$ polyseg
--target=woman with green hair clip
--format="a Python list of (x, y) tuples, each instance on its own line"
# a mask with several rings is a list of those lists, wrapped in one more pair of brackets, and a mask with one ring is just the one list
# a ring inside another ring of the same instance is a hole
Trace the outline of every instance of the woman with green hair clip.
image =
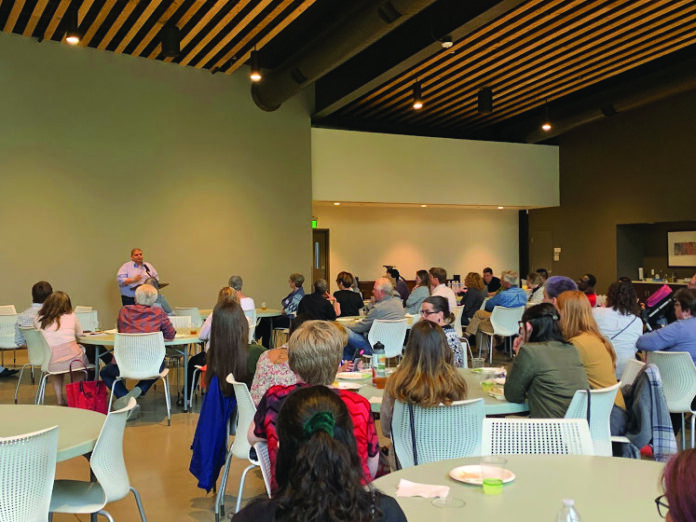
[(322, 385), (299, 389), (290, 394), (281, 408), (277, 421), (279, 444), (276, 467), (277, 490), (272, 499), (254, 502), (235, 515), (235, 522), (293, 521), (312, 522), (365, 522), (369, 521), (392, 522), (406, 521), (406, 517), (395, 499), (363, 484), (363, 472), (356, 448), (351, 417), (345, 404), (332, 390)]

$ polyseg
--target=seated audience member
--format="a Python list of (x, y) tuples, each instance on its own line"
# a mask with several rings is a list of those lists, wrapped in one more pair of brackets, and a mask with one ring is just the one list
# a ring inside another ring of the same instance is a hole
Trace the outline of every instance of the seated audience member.
[(289, 284), (291, 291), (281, 302), (282, 308), (282, 315), (271, 318), (266, 317), (262, 318), (255, 330), (255, 336), (256, 340), (262, 339), (262, 343), (264, 347), (269, 348), (270, 344), (271, 330), (271, 324), (276, 328), (288, 328), (292, 317), (296, 314), (299, 303), (304, 296), (304, 290), (302, 287), (304, 283), (304, 276), (298, 273), (294, 273), (289, 276)]
[[(42, 333), (51, 351), (51, 355), (47, 370), (54, 372), (70, 371), (72, 363), (73, 377), (77, 381), (84, 380), (84, 374), (81, 370), (88, 367), (88, 362), (82, 346), (77, 343), (77, 338), (81, 336), (83, 332), (78, 320), (73, 310), (69, 296), (60, 290), (50, 294), (46, 299), (34, 320), (33, 326)], [(62, 394), (64, 374), (48, 376), (48, 381), (53, 385), (58, 406), (64, 406), (68, 405)]]
[(553, 276), (548, 279), (544, 285), (544, 297), (543, 302), (552, 304), (557, 307), (557, 299), (560, 294), (566, 291), (578, 290), (576, 283), (570, 278), (563, 276)]
[(360, 310), (364, 307), (364, 303), (360, 294), (352, 290), (354, 279), (353, 274), (343, 271), (338, 274), (336, 281), (339, 290), (333, 294), (340, 307), (340, 317), (359, 316)]
[[(257, 363), (256, 370), (250, 391), (254, 404), (257, 406), (263, 396), (270, 387), (278, 385), (289, 386), (295, 384), (298, 380), (297, 375), (290, 369), (288, 357), (288, 346), (287, 343), (279, 347), (264, 351), (259, 358)], [(306, 314), (299, 314), (292, 320), (289, 331), (289, 337), (305, 322), (314, 318)]]
[(21, 328), (29, 328), (34, 327), (35, 319), (47, 298), (53, 291), (50, 283), (43, 281), (39, 281), (32, 286), (32, 305), (28, 308), (18, 315), (15, 327), (15, 343), (18, 347), (27, 344)]
[[(397, 282), (398, 281), (387, 272), (384, 276), (384, 278), (388, 280), (391, 284), (393, 289), (392, 294), (393, 297), (397, 299), (401, 300), (401, 295), (396, 288)], [(402, 307), (403, 305), (403, 300), (402, 302)]]
[(483, 269), (483, 280), (486, 286), (485, 290), (488, 296), (493, 296), (501, 287), (501, 280), (493, 275), (493, 271), (491, 267), (487, 267)]
[(466, 327), (477, 311), (480, 310), (483, 303), (487, 296), (483, 280), (479, 274), (474, 272), (470, 272), (465, 276), (464, 284), (467, 289), (463, 296), (462, 303), (463, 312), (461, 326)]
[(447, 286), (447, 271), (441, 267), (431, 267), (429, 271), (429, 280), (430, 282), (431, 296), (441, 296), (446, 298), (449, 302), (450, 310), (454, 310), (457, 305), (456, 297), (452, 289)]
[[(271, 468), (273, 472), (272, 483), (275, 492), (276, 457), (278, 449), (278, 437), (276, 429), (277, 415), (287, 397), (295, 390), (310, 386), (331, 386), (335, 379), (341, 360), (342, 351), (346, 341), (344, 328), (336, 323), (312, 320), (304, 323), (295, 331), (288, 344), (289, 367), (298, 375), (298, 383), (291, 386), (274, 386), (269, 389), (260, 401), (248, 434), (249, 441), (252, 445), (260, 441), (267, 441)], [(333, 391), (346, 403), (353, 422), (353, 431), (357, 445), (357, 452), (362, 468), (362, 479), (368, 483), (376, 474), (379, 457), (379, 444), (369, 401), (363, 397), (351, 391), (337, 389)]]
[(656, 499), (658, 514), (668, 522), (696, 522), (696, 494), (693, 489), (696, 482), (696, 449), (687, 449), (674, 455), (666, 464), (663, 471), (662, 482), (665, 493)]
[(277, 489), (272, 498), (254, 502), (235, 515), (236, 522), (281, 521), (279, 520), (314, 522), (334, 521), (339, 522), (382, 521), (405, 522), (406, 518), (396, 500), (364, 485), (365, 479), (354, 434), (350, 411), (335, 393), (321, 385), (300, 389), (288, 396), (277, 418), (277, 430), (279, 442), (276, 471)]
[(696, 274), (694, 274), (687, 285), (688, 290), (689, 289), (696, 290)]
[(631, 283), (617, 281), (610, 285), (607, 294), (606, 307), (594, 307), (592, 312), (600, 332), (612, 343), (616, 356), (616, 377), (620, 378), (628, 361), (634, 359), (637, 351), (636, 343), (643, 331), (643, 323), (640, 317), (641, 312), (634, 287)]
[(508, 371), (506, 382), (504, 388), (505, 397), (509, 402), (520, 403), (528, 400), (531, 418), (563, 418), (576, 390), (589, 389), (589, 382), (577, 349), (565, 340), (561, 330), (558, 312), (555, 307), (546, 302), (526, 309), (521, 320), (520, 335), (512, 346), (517, 355)]
[(210, 336), (210, 345), (206, 356), (207, 366), (205, 373), (205, 381), (208, 391), (204, 397), (192, 447), (193, 453), (189, 470), (199, 481), (198, 486), (208, 491), (215, 485), (220, 469), (224, 463), (227, 438), (226, 427), (236, 405), (234, 385), (226, 381), (230, 373), (238, 383), (251, 384), (259, 355), (263, 349), (257, 345), (249, 347), (249, 328), (247, 318), (238, 302), (231, 300), (221, 300), (212, 311), (213, 318)]
[(582, 291), (587, 297), (592, 307), (596, 307), (597, 297), (595, 290), (596, 282), (596, 278), (591, 274), (584, 274), (577, 282), (578, 290)]
[(683, 288), (674, 293), (674, 305), (677, 321), (670, 324), (663, 328), (644, 334), (637, 340), (636, 345), (638, 350), (654, 351), (661, 350), (673, 352), (688, 352), (696, 363), (696, 290)]
[(373, 289), (374, 306), (363, 319), (354, 324), (348, 325), (348, 343), (343, 353), (344, 360), (352, 360), (356, 352), (362, 351), (366, 354), (372, 354), (372, 347), (366, 337), (366, 336), (375, 320), (396, 320), (403, 319), (405, 314), (402, 304), (399, 298), (394, 298), (392, 284), (385, 278), (380, 278), (375, 281)]
[(160, 291), (159, 283), (157, 279), (152, 277), (145, 280), (144, 284), (152, 285), (158, 292), (157, 298), (153, 306), (159, 307), (163, 309), (167, 315), (173, 315), (173, 310), (169, 304), (167, 300)]
[(491, 298), (485, 303), (485, 310), (480, 310), (475, 312), (466, 329), (466, 333), (470, 336), (474, 336), (479, 332), (492, 333), (493, 329), (490, 319), (492, 311), (496, 306), (500, 306), (508, 308), (516, 308), (525, 306), (527, 299), (527, 293), (518, 286), (519, 280), (519, 274), (514, 271), (508, 270), (502, 272), (503, 289)]
[(328, 285), (327, 281), (323, 279), (319, 279), (314, 284), (314, 292), (303, 297), (300, 302), (297, 309), (297, 314), (307, 314), (318, 320), (327, 320), (331, 321), (335, 320), (340, 313), (340, 308), (335, 297), (331, 296), (328, 292)]
[(527, 285), (529, 292), (527, 303), (527, 306), (531, 306), (542, 303), (544, 298), (543, 287), (543, 279), (538, 273), (534, 272), (527, 275)]
[(237, 275), (233, 275), (229, 277), (228, 286), (234, 289), (237, 293), (237, 294), (241, 308), (246, 311), (251, 310), (255, 310), (255, 303), (252, 298), (247, 296), (242, 293), (243, 284), (243, 280), (241, 276)]
[[(613, 346), (600, 332), (592, 314), (592, 308), (584, 293), (578, 290), (565, 292), (559, 296), (558, 303), (561, 319), (561, 330), (565, 338), (576, 347), (585, 370), (591, 389), (605, 388), (615, 385), (617, 381), (615, 372), (616, 356)], [(626, 415), (626, 407), (621, 390), (617, 390), (611, 417), (611, 435), (618, 435), (625, 433)]]
[(421, 316), (424, 320), (432, 322), (439, 325), (442, 329), (446, 337), (448, 345), (453, 353), (453, 357), (452, 364), (456, 367), (467, 367), (467, 355), (452, 324), (455, 319), (455, 315), (449, 310), (448, 301), (444, 297), (438, 296), (430, 296), (423, 302), (421, 310)]
[(540, 268), (536, 270), (536, 273), (540, 275), (542, 278), (542, 285), (545, 284), (549, 277), (548, 275), (548, 271), (547, 270), (543, 268)]
[(387, 274), (393, 278), (396, 283), (394, 287), (399, 294), (405, 307), (410, 293), (406, 282), (402, 276), (401, 278), (400, 272), (395, 268), (387, 269)]
[[(154, 286), (142, 284), (135, 291), (135, 304), (123, 306), (120, 310), (117, 322), (118, 333), (149, 333), (161, 331), (166, 341), (174, 339), (176, 332), (167, 315), (162, 308), (153, 306), (157, 298), (158, 293)], [(101, 369), (100, 375), (104, 382), (112, 391), (116, 397), (113, 404), (113, 410), (121, 409), (127, 405), (131, 397), (136, 398), (145, 395), (150, 388), (156, 381), (156, 379), (141, 380), (131, 391), (127, 390), (124, 381), (115, 379), (120, 375), (116, 360)], [(132, 412), (131, 417), (136, 417), (139, 410), (139, 405)], [(160, 367), (160, 372), (164, 367), (164, 359)]]
[(415, 277), (416, 284), (415, 285), (408, 297), (405, 304), (407, 313), (414, 315), (420, 313), (421, 303), (430, 295), (429, 276), (428, 270), (418, 270)]
[(452, 351), (448, 346), (444, 332), (436, 324), (429, 321), (419, 321), (412, 328), (402, 361), (387, 382), (380, 410), (380, 426), (385, 437), (389, 437), (395, 399), (424, 407), (432, 407), (442, 404), (450, 404), (455, 401), (465, 399), (467, 395), (467, 386), (464, 378), (452, 364), (453, 356)]

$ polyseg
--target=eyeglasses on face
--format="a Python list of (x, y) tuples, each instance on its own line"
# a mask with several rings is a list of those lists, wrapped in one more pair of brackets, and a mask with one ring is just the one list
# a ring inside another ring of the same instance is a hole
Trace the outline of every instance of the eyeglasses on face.
[(666, 501), (666, 495), (665, 494), (658, 496), (655, 500), (657, 510), (660, 517), (665, 518), (669, 510), (669, 506)]
[(421, 310), (420, 312), (421, 316), (427, 316), (438, 313), (437, 311), (427, 310)]

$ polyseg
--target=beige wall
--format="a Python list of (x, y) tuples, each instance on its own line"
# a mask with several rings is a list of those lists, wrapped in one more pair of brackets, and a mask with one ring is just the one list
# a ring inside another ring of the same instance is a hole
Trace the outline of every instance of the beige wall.
[(384, 274), (383, 264), (395, 265), (406, 279), (414, 279), (416, 270), (435, 266), (445, 266), (449, 275), (457, 273), (464, 277), (468, 271), (480, 272), (486, 266), (491, 266), (498, 275), (503, 269), (518, 269), (518, 219), (516, 211), (476, 210), (432, 208), (395, 208), (314, 206), (313, 213), (318, 219), (318, 228), (329, 229), (330, 253), (330, 283), (335, 290), (335, 278), (339, 271), (346, 270), (356, 275), (362, 280), (371, 280)]
[(310, 124), (306, 100), (294, 99), (270, 115), (256, 108), (249, 94), (248, 80), (243, 72), (231, 76), (87, 49), (2, 34), (0, 38), (1, 125), (0, 130), (0, 222), (2, 226), (0, 257), (0, 304), (14, 304), (21, 310), (30, 303), (30, 286), (41, 278), (70, 293), (73, 303), (98, 307), (103, 326), (113, 326), (120, 301), (114, 275), (134, 245), (140, 247), (170, 285), (164, 292), (173, 305), (213, 306), (217, 292), (234, 272), (244, 276), (246, 293), (273, 306), (287, 293), (287, 275), (293, 271), (309, 272), (311, 261), (310, 211), (311, 207)]
[[(373, 133), (315, 128), (312, 132), (312, 156), (313, 200), (318, 201), (332, 201), (509, 206), (526, 207), (546, 207), (559, 205), (559, 181), (558, 146), (487, 142)], [(375, 180), (379, 180), (380, 185), (389, 190), (375, 190)]]

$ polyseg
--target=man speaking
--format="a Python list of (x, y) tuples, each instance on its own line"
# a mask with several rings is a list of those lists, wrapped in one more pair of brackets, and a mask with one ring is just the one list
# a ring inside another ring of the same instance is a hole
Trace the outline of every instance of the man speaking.
[(127, 262), (121, 266), (117, 274), (117, 279), (120, 289), (122, 305), (135, 305), (134, 297), (136, 288), (142, 284), (150, 277), (158, 279), (158, 273), (152, 264), (143, 261), (143, 254), (142, 250), (138, 248), (131, 249), (131, 261)]

